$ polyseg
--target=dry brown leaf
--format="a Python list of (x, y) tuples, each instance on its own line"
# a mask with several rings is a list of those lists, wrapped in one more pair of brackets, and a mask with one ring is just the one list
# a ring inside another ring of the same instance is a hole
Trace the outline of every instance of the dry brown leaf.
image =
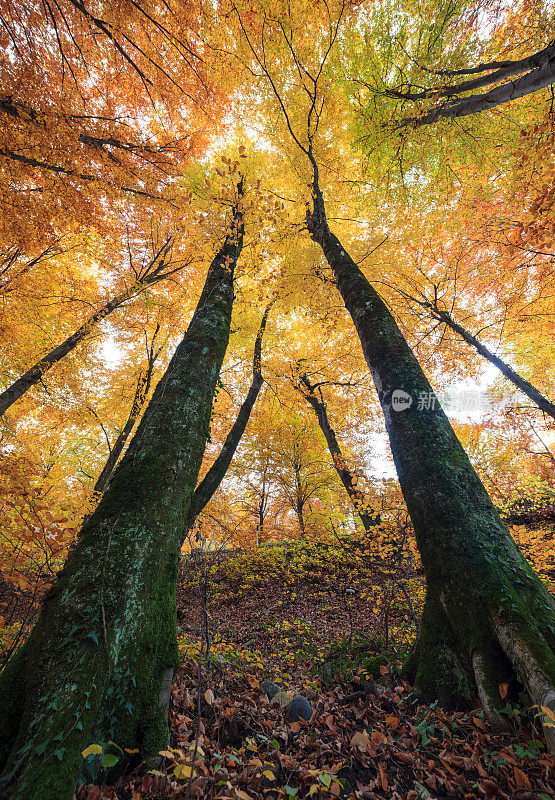
[(527, 790), (531, 789), (531, 784), (529, 779), (525, 772), (518, 768), (519, 767), (514, 766), (514, 777), (518, 788)]
[(387, 774), (385, 768), (385, 762), (380, 762), (378, 766), (379, 770), (380, 781), (383, 791), (388, 791), (388, 783)]
[(410, 754), (406, 752), (400, 751), (395, 751), (394, 754), (395, 758), (396, 758), (403, 763), (410, 766), (414, 764), (414, 757)]

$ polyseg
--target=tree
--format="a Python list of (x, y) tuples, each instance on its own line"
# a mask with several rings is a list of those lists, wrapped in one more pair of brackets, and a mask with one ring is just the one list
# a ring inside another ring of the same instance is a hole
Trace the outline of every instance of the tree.
[(441, 308), (438, 302), (437, 292), (432, 300), (415, 298), (403, 291), (398, 290), (408, 299), (426, 309), (435, 320), (444, 324), (460, 336), (465, 342), (471, 346), (483, 357), (496, 367), (502, 374), (509, 381), (524, 394), (539, 408), (555, 420), (555, 405), (534, 386), (523, 378), (520, 374), (485, 346), (477, 337), (473, 335), (462, 325), (454, 320), (452, 316), (445, 308)]
[(0, 394), (0, 415), (4, 414), (9, 407), (39, 381), (46, 372), (69, 353), (90, 334), (92, 329), (105, 318), (131, 298), (142, 292), (145, 288), (170, 277), (184, 267), (183, 262), (177, 266), (167, 259), (171, 251), (172, 242), (171, 238), (166, 240), (147, 265), (137, 270), (133, 268), (135, 280), (125, 291), (116, 295), (91, 315), (84, 324), (30, 368), (11, 385)]
[[(304, 373), (299, 376), (299, 390), (312, 408), (317, 418), (321, 430), (325, 438), (336, 471), (341, 480), (357, 514), (360, 518), (366, 533), (371, 534), (380, 521), (380, 517), (372, 508), (366, 499), (363, 492), (356, 485), (358, 480), (349, 468), (339, 445), (335, 432), (329, 422), (326, 406), (321, 391), (322, 382), (311, 385), (308, 375)], [(320, 396), (316, 395), (318, 390)]]
[(228, 340), (233, 298), (233, 275), (243, 242), (242, 182), (239, 182), (231, 229), (210, 267), (197, 308), (186, 333), (157, 388), (133, 440), (94, 513), (86, 520), (74, 549), (47, 597), (31, 636), (10, 660), (0, 679), (0, 706), (4, 722), (0, 742), (3, 777), (12, 797), (71, 799), (82, 762), (81, 751), (91, 742), (114, 741), (129, 749), (138, 748), (142, 759), (153, 756), (168, 742), (167, 705), (168, 678), (178, 663), (174, 596), (178, 557), (183, 537), (182, 521), (188, 512), (208, 433), (212, 399)]
[[(330, 20), (325, 44), (310, 52), (294, 43), (298, 31), (288, 20), (266, 18), (266, 37), (259, 46), (244, 32), (252, 58), (285, 122), (287, 131), (311, 172), (311, 200), (306, 212), (306, 226), (312, 239), (319, 245), (335, 279), (336, 285), (354, 324), (377, 391), (401, 488), (413, 523), (427, 581), (427, 593), (420, 634), (408, 668), (418, 690), (428, 699), (437, 698), (446, 705), (471, 704), (476, 686), (488, 717), (501, 726), (499, 684), (513, 673), (521, 679), (534, 703), (555, 710), (555, 602), (519, 551), (477, 475), (438, 402), (430, 384), (385, 303), (328, 225), (316, 148), (327, 149), (321, 122), (325, 116), (326, 63), (338, 37), (344, 9)], [(284, 79), (283, 49), (278, 73), (265, 45), (270, 30), (283, 44), (291, 70)], [(304, 104), (287, 103), (294, 81), (291, 76), (302, 86)], [(555, 733), (547, 726), (545, 731), (551, 747), (555, 749)]]
[[(418, 116), (404, 119), (398, 123), (398, 127), (412, 126), (417, 127), (434, 123), (442, 118), (453, 119), (480, 113), (544, 88), (555, 82), (555, 44), (551, 43), (540, 51), (522, 59), (492, 62), (465, 69), (433, 71), (433, 74), (451, 78), (471, 74), (480, 76), (455, 84), (445, 84), (420, 91), (410, 84), (387, 89), (385, 95), (402, 101), (413, 102), (431, 99), (443, 101), (428, 111)], [(502, 84), (481, 94), (472, 94), (461, 99), (460, 94), (496, 84)], [(522, 73), (527, 73), (514, 80), (506, 80)]]

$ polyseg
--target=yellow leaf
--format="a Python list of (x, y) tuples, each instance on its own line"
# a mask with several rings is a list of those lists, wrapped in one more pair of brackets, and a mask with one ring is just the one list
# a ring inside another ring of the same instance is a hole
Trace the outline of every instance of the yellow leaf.
[(170, 759), (173, 759), (174, 757), (173, 753), (167, 750), (162, 750), (164, 751), (159, 751), (159, 755), (163, 756)]
[(239, 789), (235, 788), (235, 792), (237, 796), (238, 797), (242, 800), (252, 800), (251, 796), (249, 795), (245, 792)]
[(212, 705), (212, 704), (214, 700), (214, 694), (211, 689), (207, 689), (204, 694), (205, 701), (206, 701), (208, 705)]
[(191, 765), (185, 764), (183, 765), (179, 764), (175, 766), (174, 772), (174, 776), (178, 779), (185, 779), (190, 777), (193, 771)]
[(103, 751), (101, 746), (97, 744), (90, 744), (86, 749), (82, 751), (82, 756), (85, 758), (93, 754), (101, 754)]
[(275, 781), (275, 776), (273, 772), (271, 772), (271, 770), (267, 769), (269, 770), (264, 770), (262, 774), (269, 780), (273, 781), (274, 779)]

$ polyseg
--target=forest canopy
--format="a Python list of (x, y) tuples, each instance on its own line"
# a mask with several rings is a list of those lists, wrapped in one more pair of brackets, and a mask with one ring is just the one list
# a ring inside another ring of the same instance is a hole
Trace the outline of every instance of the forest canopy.
[[(555, 628), (553, 527), (555, 519), (555, 270), (555, 20), (552, 1), (364, 0), (222, 0), (102, 2), (0, 0), (0, 198), (0, 597), (2, 665), (0, 676), (0, 797), (71, 800), (75, 787), (112, 782), (168, 752), (168, 706), (172, 679), (179, 668), (188, 608), (176, 607), (177, 568), (198, 551), (241, 558), (255, 571), (273, 546), (309, 560), (330, 547), (329, 564), (353, 562), (349, 580), (369, 580), (364, 596), (384, 591), (362, 614), (385, 625), (388, 657), (404, 663), (403, 679), (425, 701), (456, 711), (480, 705), (493, 730), (506, 731), (506, 705), (523, 691), (540, 716), (536, 733), (555, 749)], [(204, 602), (218, 594), (204, 573)], [(389, 604), (399, 601), (400, 617), (391, 624)], [(213, 647), (207, 635), (198, 669)]]

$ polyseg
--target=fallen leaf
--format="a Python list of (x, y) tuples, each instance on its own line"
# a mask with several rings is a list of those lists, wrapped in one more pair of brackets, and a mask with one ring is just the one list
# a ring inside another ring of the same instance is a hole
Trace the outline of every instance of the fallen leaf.
[(387, 774), (386, 774), (384, 762), (380, 762), (378, 766), (379, 769), (380, 781), (383, 791), (388, 791), (388, 785)]
[(518, 788), (523, 789), (531, 789), (531, 784), (529, 779), (525, 772), (518, 768), (519, 767), (514, 766), (514, 775)]

